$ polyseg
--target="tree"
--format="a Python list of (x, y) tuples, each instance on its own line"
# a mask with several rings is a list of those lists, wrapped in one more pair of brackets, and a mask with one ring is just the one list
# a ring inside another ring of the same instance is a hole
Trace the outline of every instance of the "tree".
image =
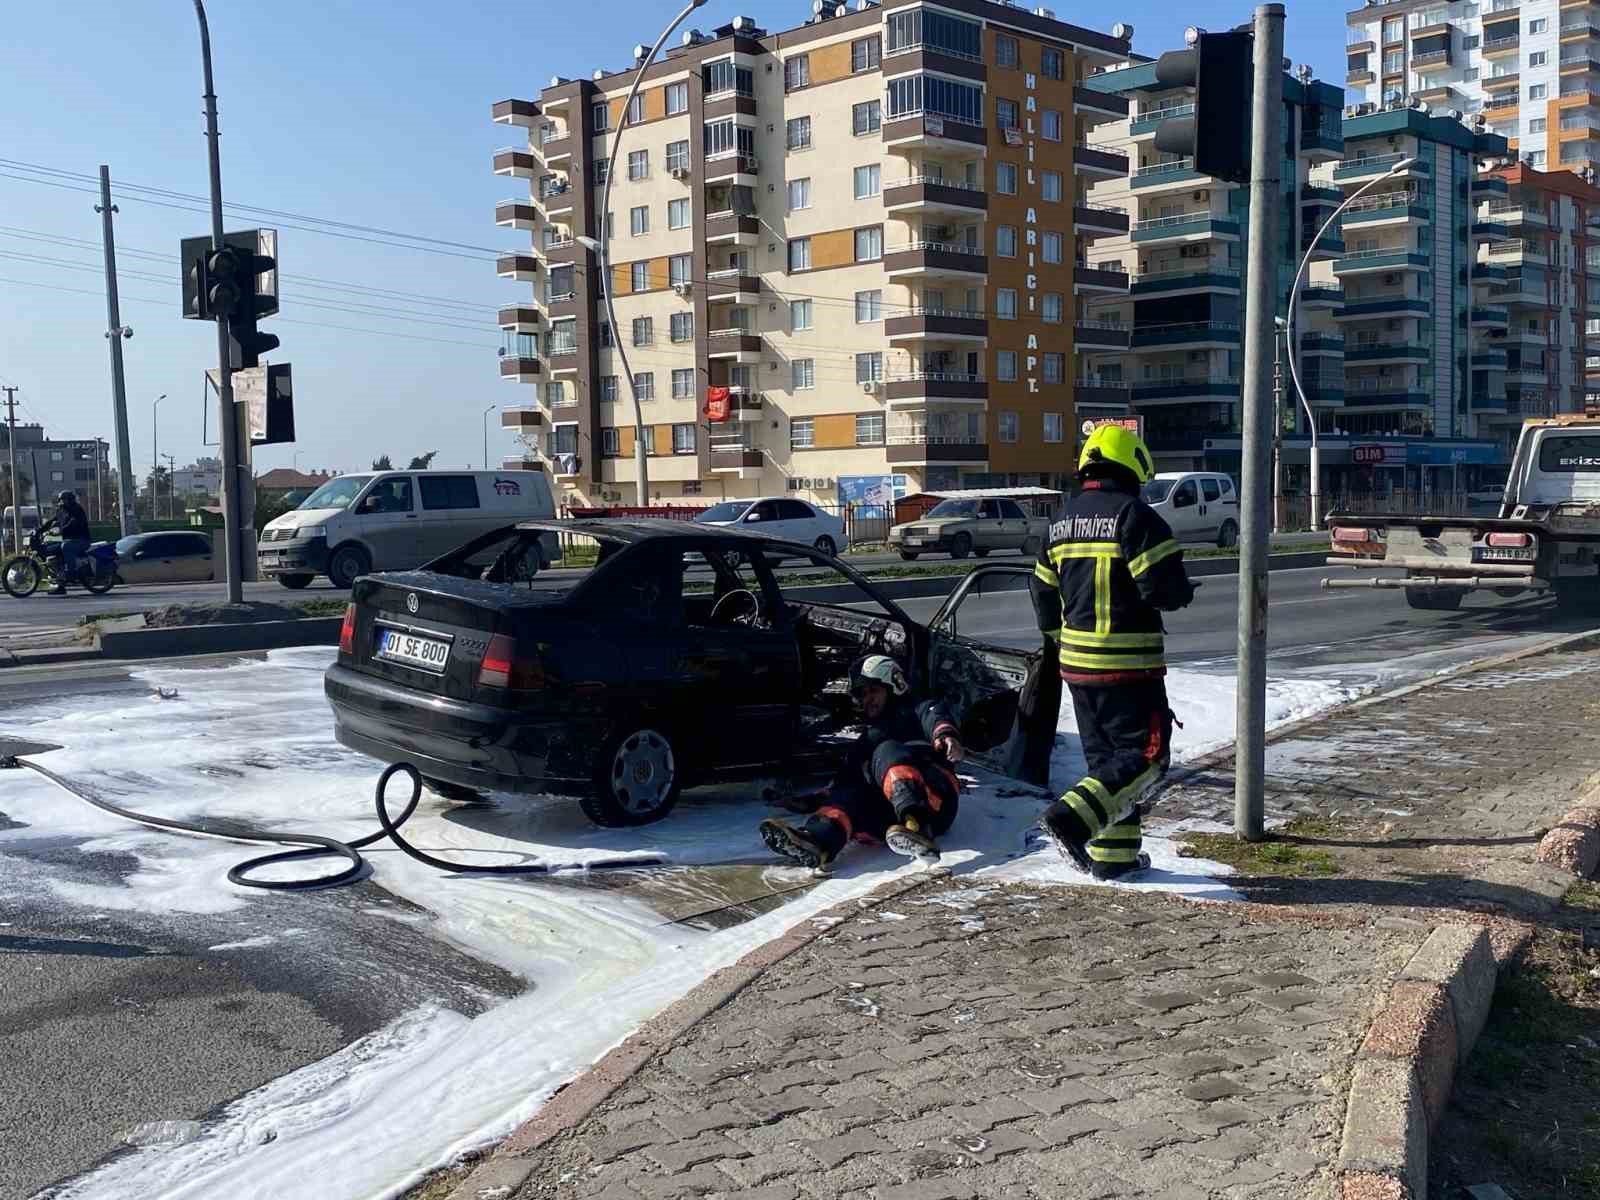
[(372, 461), (371, 469), (375, 471), (388, 471), (394, 469), (390, 456), (385, 453), (378, 458)]
[[(9, 466), (0, 464), (0, 509), (13, 505), (13, 492)], [(30, 504), (32, 493), (32, 481), (27, 475), (21, 475), (19, 481), (22, 505)]]
[(436, 449), (413, 457), (408, 464), (407, 470), (427, 470), (438, 453)]

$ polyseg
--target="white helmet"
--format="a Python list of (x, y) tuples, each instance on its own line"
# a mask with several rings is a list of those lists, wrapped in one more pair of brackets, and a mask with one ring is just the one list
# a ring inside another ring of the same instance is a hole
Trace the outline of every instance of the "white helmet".
[(852, 694), (858, 694), (867, 683), (878, 683), (885, 687), (895, 696), (903, 696), (909, 691), (909, 684), (903, 670), (895, 660), (885, 655), (869, 655), (858, 661), (852, 672), (851, 687)]

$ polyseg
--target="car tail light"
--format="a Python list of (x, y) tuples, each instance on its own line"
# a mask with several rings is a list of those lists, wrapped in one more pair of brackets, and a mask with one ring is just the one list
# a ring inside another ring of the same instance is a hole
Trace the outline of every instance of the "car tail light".
[(478, 685), (513, 690), (533, 690), (543, 688), (545, 684), (543, 665), (539, 658), (520, 655), (516, 641), (506, 634), (495, 634), (490, 639), (480, 666), (477, 681)]
[(1374, 540), (1373, 531), (1363, 527), (1334, 527), (1331, 531), (1331, 540), (1336, 542), (1365, 543)]
[(1486, 545), (1493, 547), (1526, 547), (1532, 544), (1532, 536), (1527, 533), (1495, 532), (1487, 534)]
[(339, 637), (339, 655), (353, 655), (356, 623), (356, 606), (353, 602), (346, 605)]

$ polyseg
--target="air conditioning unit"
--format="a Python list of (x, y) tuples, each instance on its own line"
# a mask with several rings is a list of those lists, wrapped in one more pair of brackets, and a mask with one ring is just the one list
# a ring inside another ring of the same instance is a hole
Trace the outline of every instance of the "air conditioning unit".
[(681, 297), (689, 297), (692, 293), (692, 284), (685, 282), (681, 282), (673, 285), (673, 290), (675, 294)]
[(1205, 201), (1209, 200), (1209, 191), (1205, 189), (1201, 189), (1193, 192), (1193, 199), (1196, 201)]
[(834, 486), (834, 479), (830, 477), (821, 477), (819, 478), (812, 478), (810, 482), (812, 490), (823, 490)]
[(799, 477), (790, 477), (786, 482), (786, 490), (793, 491), (803, 490), (806, 481)]
[(869, 380), (861, 382), (861, 390), (867, 394), (875, 394), (880, 390), (881, 384), (878, 380)]
[(690, 168), (686, 165), (675, 165), (669, 169), (669, 174), (676, 179), (688, 179), (691, 173)]
[(1193, 362), (1206, 362), (1208, 358), (1208, 352), (1203, 350), (1193, 350), (1188, 352), (1188, 361)]
[(750, 174), (758, 174), (760, 169), (760, 161), (756, 158), (752, 157), (747, 160), (746, 172)]

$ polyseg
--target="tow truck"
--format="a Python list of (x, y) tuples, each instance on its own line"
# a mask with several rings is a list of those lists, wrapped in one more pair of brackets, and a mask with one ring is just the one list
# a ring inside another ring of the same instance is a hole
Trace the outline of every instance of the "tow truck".
[(1330, 530), (1330, 566), (1404, 571), (1404, 577), (1324, 578), (1323, 588), (1402, 589), (1412, 609), (1457, 610), (1467, 592), (1484, 589), (1505, 597), (1534, 592), (1554, 595), (1557, 610), (1565, 614), (1600, 614), (1600, 413), (1527, 420), (1521, 431), (1497, 517), (1331, 513), (1327, 519)]

